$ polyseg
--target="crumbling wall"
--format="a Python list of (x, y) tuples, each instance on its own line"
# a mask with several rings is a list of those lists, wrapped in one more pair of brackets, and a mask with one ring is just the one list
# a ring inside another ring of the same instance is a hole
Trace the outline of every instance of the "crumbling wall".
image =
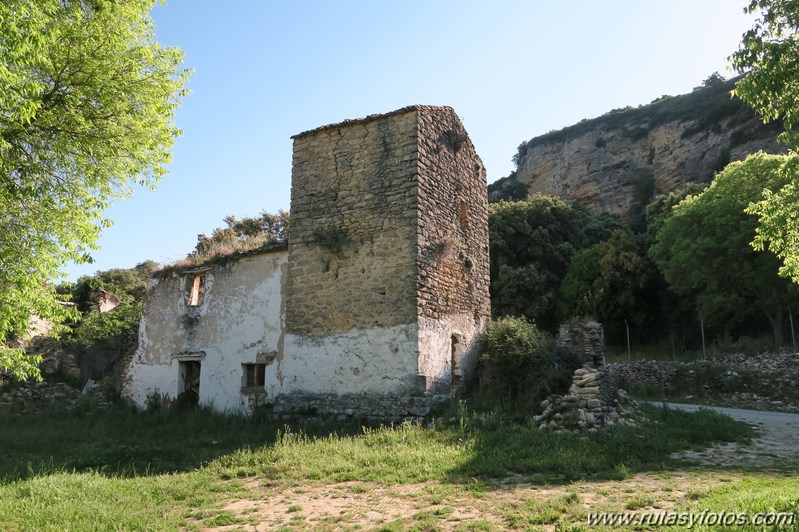
[[(484, 167), (456, 114), (448, 107), (414, 106), (383, 115), (323, 127), (295, 136), (286, 314), (285, 362), (281, 365), (283, 388), (276, 409), (288, 411), (303, 406), (316, 411), (382, 411), (390, 415), (417, 415), (448, 393), (452, 384), (470, 377), (476, 362), (475, 338), (490, 315), (486, 179)], [(388, 396), (398, 408), (380, 406)], [(346, 401), (347, 394), (356, 394), (360, 401)]]
[(560, 325), (559, 333), (557, 339), (558, 344), (572, 351), (578, 355), (584, 364), (590, 364), (593, 368), (604, 369), (606, 365), (604, 350), (604, 333), (602, 325), (594, 321), (575, 321)]
[(428, 386), (446, 389), (450, 384), (470, 380), (477, 362), (476, 337), (490, 318), (488, 236), (488, 207), (485, 169), (457, 114), (450, 107), (419, 107), (418, 112), (419, 146), (417, 249), (416, 267), (418, 271), (417, 292), (420, 335), (420, 373), (429, 378)]
[[(279, 250), (267, 253), (251, 255), (197, 272), (178, 271), (165, 278), (153, 278), (146, 294), (139, 332), (139, 346), (129, 365), (123, 384), (124, 394), (141, 407), (146, 406), (149, 397), (159, 397), (167, 402), (176, 400), (180, 391), (179, 362), (200, 361), (199, 402), (221, 411), (240, 411), (249, 409), (249, 397), (242, 394), (243, 380), (243, 363), (267, 362), (263, 400), (275, 395), (278, 385), (277, 366), (282, 338), (282, 308), (281, 285), (288, 252)], [(187, 304), (188, 285), (196, 274), (205, 275), (203, 303), (194, 307)]]
[(551, 396), (542, 402), (543, 413), (533, 418), (539, 425), (539, 430), (558, 432), (595, 432), (600, 429), (622, 424), (636, 424), (637, 406), (624, 392), (616, 388), (607, 370), (604, 353), (604, 335), (602, 325), (594, 321), (575, 321), (561, 325), (557, 340), (558, 344), (576, 353), (582, 360), (583, 366), (575, 371), (572, 377), (572, 383), (567, 394)]
[(276, 406), (279, 411), (306, 410), (337, 412), (351, 408), (338, 398), (350, 393), (361, 397), (361, 414), (371, 409), (369, 398), (409, 396), (415, 393), (417, 369), (416, 350), (417, 345), (415, 262), (417, 122), (415, 109), (405, 109), (390, 114), (328, 126), (294, 136), (288, 273), (286, 289), (286, 314), (285, 359), (281, 367), (282, 394)]

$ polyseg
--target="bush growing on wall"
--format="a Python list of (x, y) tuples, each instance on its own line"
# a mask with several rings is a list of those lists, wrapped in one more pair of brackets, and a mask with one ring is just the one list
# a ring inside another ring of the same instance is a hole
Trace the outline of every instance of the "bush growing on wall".
[(571, 376), (580, 363), (576, 355), (558, 346), (550, 336), (522, 317), (505, 317), (491, 322), (483, 335), (480, 345), (480, 392), (488, 400), (499, 402), (502, 406), (517, 410), (521, 413), (528, 413), (544, 398), (551, 394), (562, 393), (568, 389)]
[[(120, 305), (111, 311), (103, 313), (93, 312), (87, 314), (75, 328), (70, 336), (65, 342), (68, 348), (74, 351), (89, 366), (97, 356), (105, 356), (109, 358), (109, 362), (121, 359), (127, 351), (135, 347), (137, 342), (139, 323), (142, 313), (142, 303), (131, 303)], [(103, 377), (99, 375), (94, 378)]]

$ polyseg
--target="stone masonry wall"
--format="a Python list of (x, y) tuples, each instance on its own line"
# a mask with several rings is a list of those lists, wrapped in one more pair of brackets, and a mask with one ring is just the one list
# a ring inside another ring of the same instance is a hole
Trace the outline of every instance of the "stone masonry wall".
[(417, 243), (417, 292), (420, 329), (420, 372), (432, 380), (430, 387), (444, 388), (461, 380), (469, 380), (477, 359), (475, 339), (490, 317), (488, 239), (488, 210), (485, 168), (456, 113), (450, 107), (419, 107), (419, 177)]
[(351, 121), (294, 136), (288, 279), (286, 309), (286, 326), (289, 333), (319, 336), (353, 330), (413, 323), (416, 319), (415, 283), (416, 269), (415, 261), (417, 144), (417, 115), (413, 107), (404, 111), (360, 121)]
[(444, 315), (470, 313), (477, 319), (490, 316), (488, 244), (488, 210), (485, 169), (457, 116), (450, 107), (438, 108), (421, 108), (419, 112), (420, 145), (419, 150), (418, 257), (419, 281), (417, 287), (420, 316), (436, 319)]

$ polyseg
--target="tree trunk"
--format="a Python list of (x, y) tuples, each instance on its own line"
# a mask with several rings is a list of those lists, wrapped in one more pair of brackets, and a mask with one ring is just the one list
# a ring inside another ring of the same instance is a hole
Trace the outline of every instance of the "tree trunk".
[(779, 346), (783, 345), (785, 340), (784, 335), (783, 321), (784, 315), (782, 306), (777, 306), (764, 309), (764, 313), (772, 326), (775, 343)]

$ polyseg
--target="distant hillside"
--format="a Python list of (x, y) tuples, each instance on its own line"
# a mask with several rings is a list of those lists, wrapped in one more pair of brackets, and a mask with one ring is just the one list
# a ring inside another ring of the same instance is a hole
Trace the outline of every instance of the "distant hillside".
[(521, 144), (514, 160), (519, 164), (516, 172), (489, 185), (489, 200), (520, 199), (537, 191), (577, 202), (593, 213), (606, 212), (619, 215), (629, 222), (641, 223), (646, 205), (655, 195), (675, 190), (690, 182), (709, 182), (715, 173), (731, 161), (743, 159), (749, 154), (761, 150), (773, 153), (785, 153), (787, 146), (775, 142), (782, 124), (764, 125), (751, 109), (739, 99), (729, 97), (736, 80), (717, 81), (687, 94), (662, 97), (645, 106), (614, 110), (596, 119), (584, 120), (575, 125), (534, 138)]

